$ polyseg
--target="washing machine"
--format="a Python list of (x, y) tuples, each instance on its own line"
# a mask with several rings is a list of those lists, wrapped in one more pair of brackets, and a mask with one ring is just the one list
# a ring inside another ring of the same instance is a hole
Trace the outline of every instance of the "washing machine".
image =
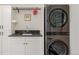
[(69, 53), (69, 5), (45, 5), (44, 11), (46, 12), (44, 14), (45, 18), (44, 16), (45, 22), (45, 31), (44, 29), (45, 33), (45, 50), (44, 48), (45, 52), (44, 50), (46, 56), (47, 55), (68, 55)]

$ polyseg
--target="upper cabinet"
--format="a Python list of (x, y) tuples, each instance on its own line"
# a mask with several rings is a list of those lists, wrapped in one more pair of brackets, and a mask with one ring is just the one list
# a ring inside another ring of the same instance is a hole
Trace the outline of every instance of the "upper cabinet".
[(0, 34), (3, 36), (8, 36), (6, 35), (10, 34), (11, 28), (11, 6), (5, 5), (7, 6), (3, 5), (0, 5), (0, 28), (2, 33)]
[(4, 31), (4, 35), (7, 36), (11, 33), (11, 6), (3, 6), (3, 12), (2, 10), (3, 14), (3, 23)]

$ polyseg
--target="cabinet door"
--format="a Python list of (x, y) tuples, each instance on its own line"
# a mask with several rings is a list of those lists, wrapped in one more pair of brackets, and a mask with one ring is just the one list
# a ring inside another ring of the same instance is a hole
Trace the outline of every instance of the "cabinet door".
[(0, 6), (0, 56), (2, 53), (2, 41), (1, 43), (2, 39), (2, 6)]
[[(18, 37), (19, 38), (13, 37), (15, 38), (9, 38), (6, 44), (4, 41), (5, 46), (8, 46), (5, 48), (4, 46), (4, 50), (3, 48), (4, 51), (3, 54), (14, 55), (24, 55), (25, 53), (25, 46), (24, 45), (25, 39)], [(5, 50), (6, 48), (6, 52)], [(5, 38), (5, 40), (6, 40), (6, 39)]]
[(44, 48), (43, 50), (44, 44), (43, 43), (43, 39), (39, 38), (27, 38), (26, 41), (26, 46), (25, 44), (26, 50), (26, 54), (29, 55), (39, 55), (44, 54)]
[(11, 34), (11, 6), (6, 5), (8, 6), (2, 5), (2, 18), (3, 22), (2, 20), (3, 24), (3, 36), (7, 36), (6, 37)]
[(2, 6), (0, 6), (0, 31), (2, 28), (2, 14), (3, 16), (2, 11)]
[(5, 47), (8, 47), (8, 42), (7, 44), (8, 40), (8, 38), (7, 38), (9, 34), (10, 36), (11, 26), (11, 6), (7, 5), (8, 6), (4, 5), (1, 5), (0, 8), (0, 28), (1, 38), (0, 42), (1, 41), (0, 45), (2, 48), (1, 47), (2, 51), (1, 50), (2, 54), (7, 54), (6, 51), (7, 53), (7, 48)]
[(2, 54), (1, 51), (2, 53), (1, 48), (2, 50), (1, 45), (2, 45), (1, 42), (1, 36), (0, 39), (0, 56)]

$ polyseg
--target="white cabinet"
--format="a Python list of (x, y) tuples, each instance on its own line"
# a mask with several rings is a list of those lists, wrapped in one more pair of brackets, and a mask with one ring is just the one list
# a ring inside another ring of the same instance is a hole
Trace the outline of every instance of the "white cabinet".
[(2, 11), (2, 6), (0, 6), (0, 56), (2, 53), (2, 39), (3, 29), (3, 25), (2, 14), (3, 16)]
[(2, 14), (3, 26), (3, 33), (4, 31), (3, 36), (6, 37), (10, 34), (11, 34), (11, 6), (2, 6), (2, 12), (3, 16)]
[[(11, 7), (9, 5), (5, 6), (6, 5), (0, 5), (0, 54), (3, 54), (3, 47), (7, 47), (5, 45), (5, 44), (2, 43), (6, 42), (7, 39), (5, 41), (4, 38), (7, 38), (8, 35), (9, 33), (10, 35), (11, 28), (10, 30), (11, 26)], [(6, 50), (6, 49), (5, 48), (5, 50)], [(3, 46), (3, 45), (4, 45), (4, 46)]]
[(2, 8), (0, 6), (0, 36), (1, 38), (1, 34), (2, 24)]
[(3, 50), (2, 54), (5, 55), (24, 55), (25, 54), (24, 50), (25, 52), (25, 48), (24, 45), (25, 39), (21, 38), (19, 38), (15, 37), (17, 38), (13, 37), (15, 38), (11, 37), (12, 38), (8, 37), (6, 38), (4, 38), (3, 43), (2, 47), (3, 45), (3, 49), (1, 50)]
[(3, 54), (14, 55), (39, 55), (44, 54), (43, 45), (41, 40), (43, 40), (38, 37), (39, 38), (33, 38), (35, 37), (31, 38), (33, 37), (26, 38), (28, 37), (11, 37), (10, 39), (9, 37), (7, 44), (4, 44), (8, 47), (6, 48), (7, 50), (5, 51), (8, 51), (3, 53)]
[(2, 51), (1, 44), (2, 46), (1, 41), (1, 36), (0, 38), (0, 56), (2, 53)]
[(8, 41), (8, 54), (11, 55), (21, 55), (25, 54), (25, 49), (24, 45), (25, 39), (21, 38), (10, 38)]
[(43, 39), (38, 37), (31, 37), (33, 38), (29, 37), (26, 39), (26, 46), (25, 44), (26, 50), (26, 54), (29, 55), (39, 55), (42, 54), (40, 55), (44, 54), (43, 45)]
[(0, 29), (3, 29), (1, 31), (3, 36), (8, 36), (6, 35), (10, 34), (11, 30), (11, 6), (7, 6), (4, 5), (0, 6)]
[(1, 7), (0, 9), (0, 55), (1, 53)]

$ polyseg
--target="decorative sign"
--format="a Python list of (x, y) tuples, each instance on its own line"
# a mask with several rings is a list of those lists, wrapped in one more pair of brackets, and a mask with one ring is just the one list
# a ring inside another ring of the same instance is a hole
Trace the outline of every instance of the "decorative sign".
[(32, 8), (32, 11), (33, 15), (37, 15), (38, 11), (38, 9), (36, 8)]
[(27, 21), (31, 21), (31, 14), (24, 14), (24, 20)]

